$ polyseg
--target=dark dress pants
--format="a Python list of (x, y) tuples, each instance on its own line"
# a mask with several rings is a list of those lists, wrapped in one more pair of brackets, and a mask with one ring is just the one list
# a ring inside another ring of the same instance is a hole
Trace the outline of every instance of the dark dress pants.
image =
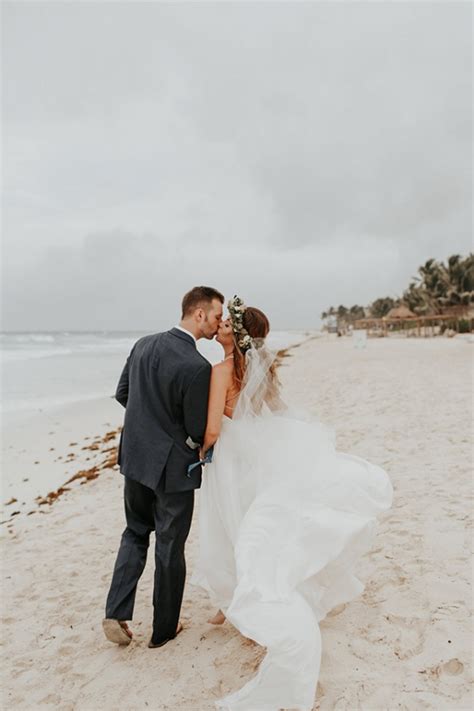
[(125, 477), (124, 496), (126, 523), (116, 561), (106, 605), (106, 617), (124, 621), (132, 619), (137, 585), (145, 566), (150, 533), (155, 530), (155, 569), (153, 599), (154, 612), (152, 642), (156, 644), (175, 636), (182, 602), (186, 572), (184, 549), (191, 523), (194, 503), (194, 490), (177, 493), (164, 493), (164, 475), (156, 492), (135, 481)]

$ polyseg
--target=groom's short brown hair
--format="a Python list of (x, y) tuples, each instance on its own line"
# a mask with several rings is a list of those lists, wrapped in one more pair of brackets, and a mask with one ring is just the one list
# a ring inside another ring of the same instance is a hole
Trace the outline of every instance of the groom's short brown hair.
[(183, 298), (182, 303), (182, 318), (184, 318), (192, 313), (196, 308), (201, 307), (210, 306), (213, 300), (217, 299), (223, 304), (225, 299), (221, 293), (212, 287), (202, 286), (197, 286), (188, 291)]

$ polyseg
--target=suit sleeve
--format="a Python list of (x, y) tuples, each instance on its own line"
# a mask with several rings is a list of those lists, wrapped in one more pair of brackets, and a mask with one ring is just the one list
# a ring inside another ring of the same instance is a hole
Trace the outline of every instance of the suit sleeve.
[(203, 443), (206, 426), (209, 393), (210, 379), (212, 369), (210, 363), (205, 363), (196, 374), (188, 387), (183, 400), (183, 410), (185, 430), (192, 440), (201, 444)]
[(135, 347), (134, 345), (128, 357), (122, 372), (117, 386), (115, 395), (115, 399), (126, 408), (128, 400), (129, 386), (129, 371), (130, 361), (132, 357)]

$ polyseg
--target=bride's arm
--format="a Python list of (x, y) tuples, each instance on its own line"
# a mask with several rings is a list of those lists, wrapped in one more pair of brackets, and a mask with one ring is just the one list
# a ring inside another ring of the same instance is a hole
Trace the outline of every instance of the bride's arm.
[(225, 407), (226, 396), (229, 385), (230, 376), (228, 368), (222, 363), (213, 367), (211, 376), (208, 409), (207, 422), (202, 452), (203, 456), (209, 448), (214, 445), (218, 438), (221, 430), (222, 419)]

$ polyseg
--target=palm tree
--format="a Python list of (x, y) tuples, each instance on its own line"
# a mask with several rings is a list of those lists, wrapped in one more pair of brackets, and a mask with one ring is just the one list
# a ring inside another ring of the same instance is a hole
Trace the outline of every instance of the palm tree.
[(433, 258), (429, 258), (418, 270), (419, 276), (415, 277), (403, 295), (403, 299), (407, 304), (411, 310), (418, 314), (439, 313), (441, 309), (441, 304), (440, 300), (446, 296), (449, 284), (449, 279), (446, 268), (442, 263), (438, 262)]
[(360, 319), (366, 318), (365, 317), (365, 311), (364, 307), (358, 305), (354, 305), (350, 308), (349, 315), (349, 319), (351, 323), (352, 323)]
[(411, 282), (408, 288), (403, 293), (403, 301), (409, 308), (413, 312), (419, 315), (426, 315), (431, 310), (429, 298), (425, 290), (415, 282)]
[(382, 318), (387, 315), (388, 312), (397, 305), (397, 301), (391, 297), (387, 296), (376, 299), (370, 306), (370, 313), (373, 318)]
[(459, 255), (453, 255), (449, 257), (446, 271), (448, 276), (448, 287), (446, 296), (441, 298), (441, 303), (446, 306), (467, 305), (474, 302), (474, 254), (470, 254), (464, 259)]
[(456, 306), (467, 305), (474, 302), (474, 254), (470, 254), (464, 259), (458, 254), (448, 257), (447, 265), (432, 258), (419, 268), (419, 276), (412, 281), (403, 296), (410, 309), (420, 314), (433, 313), (440, 313), (444, 308)]
[[(474, 304), (474, 252), (464, 258), (458, 254), (451, 255), (447, 260), (446, 264), (433, 258), (428, 259), (424, 264), (419, 267), (417, 276), (413, 278), (408, 287), (403, 293), (402, 299), (397, 299), (387, 296), (376, 299), (369, 307), (370, 315), (375, 318), (382, 318), (393, 308), (402, 302), (406, 304), (410, 310), (419, 315), (439, 314), (446, 308)], [(338, 328), (343, 328), (347, 325), (366, 316), (365, 310), (362, 306), (354, 305), (348, 308), (340, 304), (337, 309), (332, 306), (321, 314), (321, 318), (325, 319), (331, 316), (337, 316)]]

